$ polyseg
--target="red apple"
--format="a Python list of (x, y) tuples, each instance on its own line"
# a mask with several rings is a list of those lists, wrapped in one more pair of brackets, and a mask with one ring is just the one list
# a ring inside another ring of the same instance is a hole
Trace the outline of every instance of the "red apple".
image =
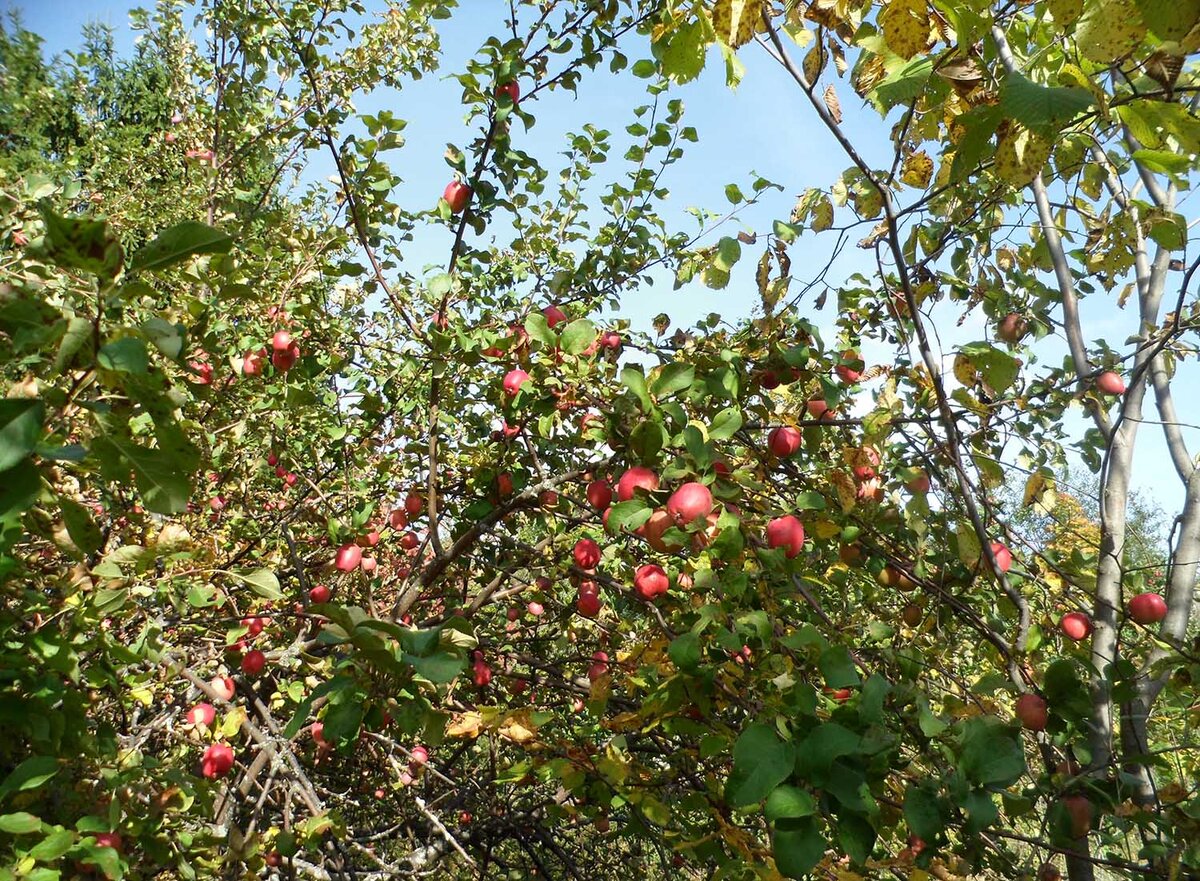
[(802, 436), (799, 430), (792, 426), (778, 426), (769, 433), (767, 443), (770, 452), (777, 457), (782, 458), (790, 457), (800, 450), (802, 442)]
[[(861, 360), (856, 350), (852, 349), (848, 349), (841, 353), (841, 358), (842, 362), (852, 362), (850, 363), (843, 363), (836, 366), (835, 371), (844, 382), (852, 384), (858, 381), (862, 374)], [(861, 366), (854, 366), (856, 364)]]
[(712, 510), (714, 504), (712, 495), (708, 487), (698, 482), (690, 482), (682, 485), (669, 497), (666, 507), (668, 513), (679, 523), (690, 523), (698, 519), (706, 517)]
[(1162, 596), (1153, 592), (1147, 592), (1136, 595), (1129, 601), (1128, 608), (1130, 617), (1137, 623), (1145, 625), (1153, 624), (1162, 621), (1167, 613), (1167, 604)]
[(506, 498), (512, 494), (514, 487), (512, 477), (509, 473), (505, 472), (498, 475), (496, 479), (497, 493), (500, 498)]
[(1016, 344), (1024, 337), (1028, 329), (1028, 322), (1019, 313), (1009, 312), (998, 322), (996, 334), (999, 339), (1010, 344)]
[(373, 557), (363, 557), (361, 563), (361, 570), (365, 573), (369, 573), (374, 572), (377, 568), (377, 560)]
[(549, 508), (553, 508), (557, 506), (559, 497), (557, 492), (550, 490), (544, 490), (539, 495), (539, 504), (544, 507)]
[(602, 651), (596, 651), (593, 655), (593, 662), (590, 666), (587, 674), (590, 681), (594, 681), (605, 675), (608, 671), (608, 654)]
[(1063, 797), (1062, 802), (1071, 821), (1071, 833), (1074, 838), (1081, 838), (1087, 835), (1091, 828), (1093, 813), (1092, 806), (1087, 796), (1076, 794)]
[(123, 844), (121, 834), (114, 832), (99, 832), (94, 834), (97, 846), (106, 847), (110, 847), (120, 852)]
[(656, 564), (645, 564), (636, 570), (634, 584), (637, 593), (644, 599), (652, 601), (658, 596), (667, 593), (669, 588), (669, 579), (663, 568)]
[(544, 308), (542, 312), (547, 321), (548, 326), (552, 329), (558, 324), (567, 320), (567, 317), (560, 307), (552, 305)]
[(207, 726), (212, 726), (216, 716), (216, 710), (212, 705), (206, 702), (201, 702), (192, 707), (188, 712), (185, 717), (188, 724), (196, 725), (201, 723)]
[(767, 369), (762, 372), (759, 377), (759, 384), (761, 388), (769, 391), (778, 388), (780, 381), (779, 377), (773, 370)]
[(485, 687), (490, 683), (492, 676), (492, 672), (490, 667), (483, 659), (476, 659), (473, 665), (472, 681), (475, 686), (480, 688)]
[(806, 409), (810, 417), (814, 419), (818, 419), (827, 421), (835, 418), (835, 413), (823, 399), (817, 398), (806, 401)]
[(206, 748), (202, 758), (201, 767), (201, 773), (205, 778), (213, 779), (225, 776), (232, 769), (234, 762), (234, 753), (231, 747), (222, 743), (213, 743)]
[(911, 627), (916, 627), (921, 621), (923, 617), (923, 611), (920, 605), (913, 603), (908, 603), (902, 610), (901, 617), (905, 624)]
[(252, 637), (260, 634), (265, 627), (266, 623), (265, 619), (257, 616), (243, 618), (241, 624), (247, 628), (247, 634)]
[(410, 492), (406, 497), (404, 504), (405, 510), (409, 517), (414, 517), (419, 515), (424, 507), (424, 500), (421, 495), (415, 492)]
[(262, 671), (266, 664), (266, 655), (260, 650), (255, 649), (248, 652), (242, 657), (241, 664), (241, 669), (243, 673), (249, 676), (256, 676)]
[(394, 530), (400, 530), (405, 528), (408, 523), (408, 518), (406, 512), (401, 509), (396, 509), (390, 512), (388, 520), (390, 527)]
[(600, 347), (605, 349), (612, 350), (620, 349), (623, 344), (623, 339), (621, 335), (613, 331), (606, 331), (601, 334), (599, 342)]
[(452, 214), (461, 213), (466, 207), (472, 195), (472, 189), (466, 184), (457, 180), (453, 180), (446, 187), (443, 193), (443, 197), (449, 205)]
[(530, 601), (527, 606), (527, 610), (529, 614), (535, 617), (541, 617), (544, 613), (544, 609), (543, 605), (535, 601)]
[(664, 533), (675, 525), (673, 517), (664, 509), (656, 509), (641, 529), (641, 533), (653, 549), (661, 553), (674, 553), (682, 549), (682, 545), (671, 543), (664, 539)]
[(598, 593), (590, 592), (584, 592), (581, 590), (577, 597), (577, 610), (580, 615), (586, 618), (595, 618), (599, 614), (602, 603)]
[(331, 598), (331, 589), (326, 585), (320, 584), (313, 587), (309, 592), (309, 598), (312, 603), (327, 603)]
[(1011, 552), (1003, 543), (997, 541), (991, 543), (990, 548), (996, 562), (997, 567), (1001, 573), (1007, 573), (1011, 567), (1013, 559)]
[(601, 557), (601, 550), (598, 544), (593, 540), (587, 538), (578, 540), (573, 549), (573, 555), (576, 565), (580, 568), (586, 570), (592, 570), (599, 564)]
[(1036, 694), (1027, 693), (1021, 695), (1017, 700), (1015, 706), (1015, 713), (1024, 728), (1036, 732), (1045, 730), (1048, 720), (1048, 709), (1046, 701)]
[(312, 724), (310, 728), (310, 732), (313, 739), (316, 744), (321, 747), (329, 746), (329, 742), (323, 737), (323, 722), (317, 721)]
[(355, 544), (347, 544), (340, 547), (335, 556), (335, 565), (338, 570), (344, 572), (350, 572), (357, 568), (360, 564), (362, 559), (362, 553), (360, 548)]
[(1095, 382), (1097, 389), (1101, 392), (1107, 395), (1120, 395), (1124, 393), (1126, 389), (1125, 383), (1122, 377), (1114, 371), (1105, 371), (1098, 376)]
[(767, 545), (771, 548), (784, 548), (786, 557), (790, 559), (798, 555), (803, 547), (805, 536), (804, 528), (799, 519), (792, 515), (786, 515), (774, 519), (769, 522), (766, 531)]
[(642, 466), (634, 466), (627, 470), (618, 480), (617, 493), (619, 501), (628, 501), (633, 499), (635, 490), (640, 488), (650, 492), (656, 491), (659, 486), (659, 479), (656, 473), (650, 469)]
[(1063, 615), (1060, 621), (1060, 628), (1063, 634), (1073, 641), (1080, 641), (1086, 639), (1092, 632), (1092, 624), (1089, 617), (1085, 613), (1076, 611)]
[(495, 92), (497, 99), (503, 95), (507, 95), (513, 103), (514, 107), (519, 103), (520, 93), (519, 84), (514, 79), (498, 85)]
[(513, 397), (517, 395), (523, 385), (531, 379), (530, 375), (524, 370), (518, 368), (509, 371), (503, 378), (503, 388), (505, 392), (509, 397)]
[(930, 478), (925, 472), (921, 471), (909, 480), (906, 485), (909, 491), (916, 494), (927, 494), (931, 487)]
[(274, 351), (270, 359), (273, 365), (279, 372), (286, 372), (296, 365), (300, 355), (299, 348), (294, 343), (289, 349)]
[(231, 701), (235, 693), (235, 684), (233, 678), (226, 676), (217, 676), (211, 680), (209, 684), (211, 688), (220, 699), (227, 701)]
[(277, 352), (289, 350), (293, 344), (293, 339), (290, 333), (285, 330), (279, 330), (273, 335), (271, 343), (273, 350)]
[(242, 371), (244, 375), (255, 376), (260, 375), (263, 369), (266, 353), (264, 349), (245, 353), (242, 362)]
[(597, 510), (604, 510), (608, 508), (612, 502), (613, 494), (611, 487), (607, 480), (601, 479), (590, 482), (586, 489), (586, 497), (589, 503)]
[(381, 539), (381, 536), (377, 529), (373, 529), (364, 535), (358, 536), (355, 543), (361, 547), (375, 547)]
[(429, 758), (428, 750), (424, 746), (418, 745), (409, 750), (410, 762), (419, 766), (426, 764)]
[(400, 540), (400, 544), (403, 549), (408, 551), (415, 550), (419, 545), (420, 541), (415, 532), (410, 530), (402, 533)]

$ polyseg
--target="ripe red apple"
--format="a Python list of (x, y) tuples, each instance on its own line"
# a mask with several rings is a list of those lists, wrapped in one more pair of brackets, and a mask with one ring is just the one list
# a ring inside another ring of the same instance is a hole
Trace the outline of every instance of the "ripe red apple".
[(373, 557), (367, 557), (363, 556), (361, 563), (361, 570), (365, 573), (369, 573), (374, 572), (377, 568), (377, 560)]
[(396, 509), (390, 512), (388, 520), (390, 527), (394, 530), (400, 530), (405, 528), (408, 523), (408, 518), (406, 512), (401, 509)]
[(226, 676), (217, 676), (210, 681), (209, 685), (219, 698), (226, 701), (231, 701), (235, 693), (235, 684), (233, 678)]
[(1063, 797), (1062, 802), (1071, 821), (1071, 830), (1073, 838), (1081, 838), (1087, 835), (1091, 828), (1093, 813), (1092, 806), (1087, 796), (1076, 794)]
[(612, 350), (620, 349), (623, 344), (623, 339), (621, 335), (613, 331), (606, 331), (601, 334), (599, 342), (600, 347), (605, 349)]
[(627, 470), (618, 480), (617, 493), (619, 501), (630, 501), (634, 496), (635, 489), (641, 488), (649, 492), (655, 492), (659, 486), (659, 479), (657, 474), (650, 469), (642, 466), (634, 466)]
[(497, 493), (500, 498), (506, 498), (512, 494), (514, 487), (512, 477), (509, 473), (503, 472), (497, 476), (496, 481), (497, 489)]
[(99, 832), (94, 834), (97, 846), (106, 847), (110, 847), (120, 852), (123, 844), (121, 834), (114, 832)]
[(1162, 596), (1153, 592), (1146, 592), (1137, 595), (1130, 600), (1128, 606), (1129, 615), (1135, 622), (1145, 625), (1153, 624), (1161, 621), (1167, 615), (1167, 604)]
[(996, 564), (1001, 573), (1007, 573), (1011, 567), (1013, 559), (1011, 552), (1003, 543), (996, 541), (990, 544), (992, 554), (996, 560)]
[(266, 664), (266, 655), (260, 650), (255, 649), (248, 652), (242, 657), (241, 664), (241, 668), (244, 673), (249, 676), (256, 676), (262, 671)]
[(192, 707), (188, 712), (185, 717), (188, 724), (196, 725), (202, 723), (207, 726), (212, 726), (216, 716), (216, 710), (212, 705), (206, 702), (201, 702)]
[(375, 547), (381, 539), (381, 536), (377, 529), (371, 529), (369, 532), (356, 538), (356, 543), (361, 547)]
[(1080, 641), (1086, 639), (1092, 632), (1092, 624), (1088, 615), (1082, 612), (1075, 611), (1063, 615), (1060, 621), (1060, 628), (1063, 634), (1073, 641)]
[(292, 472), (287, 472), (283, 478), (286, 485), (290, 487), (295, 486), (298, 481), (298, 475)]
[(1010, 344), (1016, 344), (1024, 337), (1028, 329), (1028, 321), (1018, 313), (1009, 312), (998, 322), (996, 334), (999, 339)]
[(607, 480), (599, 479), (588, 484), (585, 494), (588, 501), (596, 510), (604, 510), (608, 508), (612, 502), (613, 494), (611, 487)]
[(530, 375), (522, 369), (516, 368), (508, 372), (503, 379), (503, 388), (505, 392), (509, 397), (513, 397), (517, 395), (523, 385), (531, 379)]
[(676, 522), (686, 524), (705, 517), (712, 511), (714, 503), (712, 495), (708, 487), (698, 482), (688, 482), (679, 487), (669, 498), (666, 505), (667, 512), (673, 517)]
[(535, 601), (532, 601), (527, 604), (527, 610), (529, 614), (535, 617), (541, 617), (544, 613), (544, 608), (542, 604)]
[(359, 567), (362, 560), (362, 553), (360, 548), (355, 544), (346, 544), (339, 548), (335, 556), (335, 565), (338, 570), (344, 572), (350, 572)]
[(669, 589), (669, 579), (664, 569), (656, 564), (646, 564), (639, 567), (636, 571), (634, 581), (634, 586), (638, 594), (644, 599), (652, 602), (657, 596), (667, 593)]
[(931, 483), (929, 477), (923, 470), (906, 482), (906, 486), (910, 492), (917, 494), (925, 494), (931, 489)]
[(599, 546), (594, 540), (585, 538), (578, 540), (573, 549), (573, 555), (576, 565), (580, 568), (586, 570), (592, 570), (599, 564), (601, 557), (601, 550)]
[(267, 866), (272, 868), (276, 868), (282, 865), (283, 858), (279, 851), (273, 850), (266, 854), (264, 858), (264, 861)]
[(1053, 863), (1045, 862), (1039, 867), (1035, 881), (1061, 881), (1061, 872)]
[(316, 744), (321, 747), (329, 746), (329, 742), (323, 737), (323, 722), (317, 721), (310, 726), (310, 732), (313, 739)]
[(507, 95), (510, 99), (515, 107), (519, 102), (520, 92), (518, 81), (512, 80), (498, 85), (495, 92), (497, 99), (503, 95)]
[(792, 515), (786, 515), (774, 519), (769, 522), (766, 531), (767, 545), (771, 548), (784, 548), (786, 557), (790, 559), (798, 555), (803, 547), (805, 536), (804, 528), (799, 519)]
[(188, 362), (188, 366), (196, 374), (190, 381), (197, 385), (211, 385), (214, 374), (214, 369), (211, 364), (205, 361), (194, 360)]
[(608, 671), (608, 654), (602, 651), (596, 651), (593, 655), (593, 662), (590, 666), (587, 674), (590, 681), (594, 681), (605, 675)]
[(424, 507), (424, 500), (422, 496), (415, 492), (410, 492), (406, 497), (404, 505), (405, 510), (409, 517), (414, 517), (420, 514)]
[(770, 452), (778, 458), (787, 458), (798, 452), (802, 444), (802, 436), (800, 431), (792, 426), (778, 426), (769, 433), (767, 443)]
[(244, 375), (254, 376), (261, 375), (264, 365), (266, 354), (265, 349), (259, 349), (261, 350), (248, 352), (244, 354), (242, 362), (242, 371)]
[(547, 321), (548, 326), (552, 329), (558, 324), (567, 320), (565, 313), (556, 305), (551, 305), (543, 308), (542, 312)]
[(682, 545), (669, 542), (663, 538), (664, 533), (675, 525), (674, 518), (664, 509), (656, 509), (641, 529), (641, 533), (652, 548), (661, 553), (674, 553), (682, 549)]
[(206, 748), (202, 758), (201, 767), (201, 773), (205, 778), (213, 779), (225, 776), (232, 769), (234, 762), (234, 753), (231, 747), (222, 743), (213, 743)]
[(856, 367), (853, 363), (862, 363), (856, 350), (852, 349), (847, 349), (841, 353), (841, 361), (850, 363), (843, 363), (836, 366), (835, 371), (844, 382), (852, 384), (858, 381), (862, 374), (862, 367)]
[(1125, 383), (1122, 377), (1114, 371), (1105, 371), (1098, 376), (1095, 382), (1097, 389), (1104, 394), (1111, 395), (1120, 395), (1124, 393), (1126, 389)]
[(585, 592), (580, 590), (577, 597), (577, 610), (580, 615), (586, 618), (596, 618), (600, 611), (602, 603), (598, 593), (592, 592)]
[(309, 592), (309, 598), (312, 603), (325, 603), (329, 602), (332, 593), (330, 588), (326, 585), (320, 584), (314, 586)]
[(420, 541), (415, 532), (410, 530), (402, 533), (400, 540), (400, 544), (403, 549), (408, 551), (415, 550), (419, 545)]
[(409, 752), (410, 762), (419, 766), (424, 765), (428, 762), (429, 756), (428, 751), (423, 745), (416, 745)]
[(247, 629), (247, 634), (252, 637), (259, 635), (266, 626), (266, 620), (261, 617), (255, 616), (243, 618), (241, 622)]
[(272, 364), (279, 372), (287, 372), (297, 363), (300, 353), (298, 346), (293, 343), (291, 347), (287, 349), (274, 351), (271, 357)]
[(466, 184), (457, 180), (453, 180), (446, 187), (443, 193), (443, 197), (449, 205), (452, 214), (461, 213), (466, 207), (472, 195), (472, 189)]
[(474, 662), (473, 667), (472, 680), (474, 685), (481, 688), (487, 686), (490, 682), (492, 678), (492, 672), (490, 666), (481, 658), (477, 658)]
[(273, 335), (271, 343), (273, 350), (277, 352), (285, 351), (291, 348), (293, 344), (293, 339), (289, 331), (283, 330), (279, 330)]
[(539, 504), (544, 507), (548, 508), (552, 508), (557, 506), (559, 498), (558, 493), (552, 490), (543, 490), (539, 495)]
[(769, 391), (777, 388), (780, 384), (780, 377), (772, 370), (766, 368), (759, 376), (759, 384), (761, 388)]
[(810, 417), (814, 419), (818, 419), (827, 421), (835, 418), (835, 411), (829, 407), (825, 400), (819, 398), (811, 399), (806, 402), (806, 409)]
[(1036, 732), (1045, 730), (1048, 720), (1048, 707), (1046, 701), (1036, 694), (1027, 693), (1021, 695), (1017, 700), (1015, 706), (1015, 713), (1024, 728)]

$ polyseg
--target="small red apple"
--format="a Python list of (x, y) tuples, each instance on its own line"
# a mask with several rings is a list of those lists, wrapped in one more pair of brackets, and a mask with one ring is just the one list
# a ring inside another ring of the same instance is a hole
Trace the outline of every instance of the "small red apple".
[(1063, 634), (1073, 641), (1080, 641), (1086, 639), (1092, 632), (1093, 627), (1089, 617), (1085, 613), (1076, 611), (1063, 615), (1060, 621), (1060, 628)]
[(800, 450), (802, 443), (802, 436), (800, 431), (792, 426), (778, 426), (769, 433), (767, 442), (768, 448), (772, 454), (779, 458), (786, 458), (792, 456)]
[(1015, 713), (1024, 728), (1032, 731), (1039, 732), (1044, 730), (1048, 721), (1048, 707), (1046, 701), (1036, 694), (1028, 693), (1021, 695), (1017, 700), (1015, 706)]
[(513, 103), (514, 107), (518, 105), (520, 96), (520, 89), (517, 81), (513, 80), (497, 85), (495, 93), (498, 99), (503, 95), (507, 95)]
[(612, 350), (620, 349), (623, 344), (623, 340), (621, 335), (613, 331), (606, 331), (601, 334), (599, 342), (601, 348)]
[(206, 702), (201, 702), (192, 707), (187, 713), (185, 718), (188, 724), (196, 725), (201, 724), (208, 726), (212, 726), (216, 716), (216, 710), (212, 705)]
[(628, 501), (633, 499), (635, 490), (640, 488), (650, 492), (656, 491), (659, 486), (659, 479), (657, 474), (650, 469), (642, 466), (635, 466), (628, 469), (618, 480), (617, 493), (619, 501)]
[(314, 742), (320, 747), (324, 747), (329, 746), (329, 742), (323, 737), (323, 722), (317, 721), (310, 726), (310, 732)]
[(1001, 573), (1006, 573), (1010, 570), (1013, 559), (1011, 552), (1003, 543), (997, 541), (990, 544), (991, 552), (995, 559), (997, 567)]
[(249, 676), (256, 676), (262, 671), (266, 664), (266, 655), (260, 650), (255, 649), (248, 652), (242, 657), (241, 664), (241, 668), (244, 673)]
[(594, 592), (585, 592), (580, 590), (577, 597), (577, 610), (580, 615), (586, 618), (595, 618), (599, 614), (602, 604), (599, 594)]
[(1091, 828), (1093, 815), (1093, 811), (1091, 803), (1087, 797), (1079, 794), (1064, 796), (1062, 802), (1071, 821), (1071, 833), (1074, 838), (1081, 838), (1087, 835)]
[(1146, 592), (1137, 595), (1129, 601), (1128, 608), (1130, 617), (1139, 624), (1147, 625), (1160, 622), (1167, 615), (1167, 604), (1162, 596), (1153, 592)]
[(834, 418), (836, 414), (823, 399), (817, 398), (806, 401), (806, 410), (811, 418), (828, 421)]
[(266, 353), (265, 349), (259, 349), (261, 350), (248, 352), (244, 354), (242, 362), (242, 371), (244, 375), (254, 376), (261, 375), (263, 370)]
[(1028, 321), (1018, 313), (1009, 312), (998, 322), (996, 334), (999, 339), (1011, 345), (1018, 343), (1026, 335), (1028, 328)]
[(527, 610), (529, 614), (535, 617), (541, 617), (544, 613), (544, 609), (543, 605), (535, 601), (530, 601), (527, 606)]
[(394, 530), (402, 530), (408, 525), (408, 518), (406, 512), (401, 509), (396, 509), (391, 511), (388, 518), (389, 526)]
[(471, 187), (461, 181), (453, 180), (446, 187), (443, 193), (443, 197), (449, 205), (452, 214), (458, 214), (464, 210), (471, 199), (472, 191)]
[(1120, 395), (1124, 393), (1126, 389), (1125, 383), (1123, 379), (1118, 373), (1111, 371), (1105, 371), (1098, 376), (1095, 382), (1097, 389), (1101, 392), (1107, 395)]
[(836, 366), (835, 370), (838, 376), (846, 383), (853, 384), (861, 378), (862, 372), (862, 362), (856, 350), (848, 349), (841, 353), (841, 359), (842, 363)]
[(590, 681), (594, 681), (605, 675), (608, 671), (608, 654), (602, 651), (598, 651), (593, 654), (593, 662), (590, 666), (587, 674)]
[(271, 343), (273, 350), (277, 352), (289, 350), (293, 344), (293, 339), (289, 331), (283, 330), (279, 330), (273, 335)]
[(766, 531), (767, 545), (771, 548), (784, 548), (786, 557), (791, 560), (801, 552), (805, 538), (804, 528), (799, 519), (792, 515), (786, 515), (774, 519), (769, 522)]
[(599, 564), (601, 557), (601, 550), (599, 546), (594, 540), (585, 538), (578, 540), (573, 549), (573, 558), (578, 567), (585, 570), (592, 570)]
[(233, 678), (226, 676), (218, 676), (210, 681), (209, 685), (219, 698), (226, 701), (231, 701), (235, 693), (235, 684)]
[(429, 756), (428, 751), (424, 746), (418, 745), (409, 750), (410, 762), (419, 766), (424, 765), (428, 762)]
[(522, 369), (516, 368), (508, 372), (503, 379), (503, 388), (506, 394), (510, 397), (515, 397), (525, 383), (531, 380), (530, 375)]
[(657, 596), (667, 593), (669, 589), (669, 579), (664, 569), (656, 564), (646, 564), (639, 567), (636, 571), (634, 581), (634, 586), (638, 594), (644, 599), (652, 602)]
[(906, 484), (907, 489), (914, 494), (923, 494), (928, 493), (931, 487), (931, 482), (929, 477), (925, 472), (921, 471), (910, 479)]
[(485, 661), (480, 658), (475, 660), (473, 667), (472, 680), (474, 685), (481, 688), (487, 686), (490, 682), (492, 678), (492, 672), (490, 667)]
[(759, 377), (759, 384), (761, 388), (769, 391), (778, 388), (780, 384), (779, 376), (773, 370), (767, 369), (762, 372)]
[(586, 489), (586, 497), (589, 503), (597, 510), (604, 510), (608, 508), (612, 502), (613, 494), (611, 487), (607, 480), (601, 479), (590, 482)]
[(274, 351), (271, 357), (272, 364), (279, 372), (287, 372), (296, 364), (300, 356), (300, 350), (294, 342), (289, 348), (282, 350), (278, 350)]
[(698, 519), (706, 517), (712, 511), (714, 503), (711, 492), (705, 485), (698, 482), (690, 482), (682, 485), (669, 497), (666, 506), (667, 512), (679, 523), (690, 523)]
[(344, 572), (350, 572), (359, 567), (362, 560), (362, 550), (355, 544), (346, 544), (339, 548), (335, 556), (335, 565), (338, 570)]
[(201, 767), (201, 773), (205, 778), (213, 779), (225, 776), (232, 769), (234, 762), (234, 753), (231, 747), (222, 743), (213, 743), (206, 748), (202, 758)]
[(326, 585), (320, 584), (314, 586), (309, 592), (309, 598), (312, 603), (325, 603), (329, 602), (332, 593), (330, 588)]
[(567, 317), (563, 310), (556, 305), (552, 305), (544, 308), (542, 312), (547, 321), (548, 326), (552, 329), (561, 323), (567, 320)]

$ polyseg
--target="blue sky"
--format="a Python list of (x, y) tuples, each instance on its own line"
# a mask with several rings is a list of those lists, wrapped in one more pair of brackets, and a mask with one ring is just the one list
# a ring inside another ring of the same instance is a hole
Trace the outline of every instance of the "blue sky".
[[(723, 192), (727, 183), (749, 184), (751, 171), (784, 186), (719, 232), (730, 236), (742, 228), (769, 231), (772, 219), (786, 219), (798, 194), (809, 187), (827, 186), (850, 164), (790, 79), (764, 52), (748, 46), (740, 55), (748, 71), (736, 92), (725, 87), (723, 64), (715, 52), (700, 79), (678, 90), (686, 105), (685, 123), (696, 127), (700, 139), (665, 180), (672, 193), (664, 214), (682, 230), (696, 229), (685, 210), (692, 205), (721, 212), (729, 208)], [(465, 145), (474, 134), (463, 123), (460, 86), (446, 75), (462, 69), (477, 47), (498, 28), (509, 3), (498, 0), (464, 0), (452, 21), (438, 23), (444, 49), (440, 71), (397, 92), (373, 95), (359, 103), (360, 112), (388, 109), (407, 121), (405, 149), (390, 155), (404, 182), (395, 197), (403, 204), (427, 206), (435, 203), (451, 173), (441, 157), (446, 142)], [(565, 146), (565, 136), (590, 120), (618, 134), (633, 120), (632, 108), (647, 101), (644, 82), (627, 73), (615, 78), (602, 69), (584, 77), (577, 97), (565, 92), (545, 93), (533, 109), (538, 123), (529, 133), (514, 124), (514, 140), (549, 167)], [(762, 248), (744, 248), (742, 264), (727, 289), (713, 292), (696, 283), (676, 293), (668, 275), (659, 273), (655, 287), (623, 304), (621, 313), (643, 329), (659, 311), (671, 315), (675, 326), (686, 326), (713, 310), (730, 317), (746, 316), (759, 302), (751, 273)], [(97, 20), (115, 27), (119, 49), (132, 46), (126, 12), (139, 3), (110, 0), (0, 0), (0, 9), (19, 8), (26, 26), (44, 37), (49, 54), (75, 46), (83, 23)], [(1183, 497), (1156, 425), (1144, 425), (1140, 437), (1134, 484), (1170, 511)], [(861, 102), (844, 81), (836, 81), (848, 133), (869, 161), (890, 161), (889, 124)], [(1097, 297), (1083, 305), (1087, 339), (1105, 337), (1117, 344), (1131, 332), (1133, 316), (1117, 311), (1110, 298)], [(405, 255), (410, 268), (444, 263), (451, 240), (443, 227), (423, 229)], [(970, 316), (960, 325), (958, 311), (942, 309), (934, 313), (943, 347), (985, 337), (982, 316)], [(802, 280), (824, 266), (833, 237), (806, 237), (792, 249), (793, 273)], [(850, 245), (829, 277), (834, 284), (856, 270), (871, 271), (870, 254)], [(643, 38), (633, 38), (624, 49), (631, 61), (648, 54)], [(1041, 359), (1058, 361), (1066, 346), (1050, 344), (1040, 351)], [(334, 169), (322, 156), (313, 165), (313, 176), (325, 179)], [(821, 313), (801, 309), (825, 328), (832, 327), (832, 310)], [(887, 351), (866, 346), (863, 353), (867, 360), (891, 359)], [(622, 170), (621, 149), (613, 149), (608, 175)], [(1072, 433), (1084, 429), (1082, 418), (1069, 421)], [(1200, 447), (1200, 432), (1190, 431), (1188, 440)], [(1185, 422), (1190, 401), (1179, 400)]]

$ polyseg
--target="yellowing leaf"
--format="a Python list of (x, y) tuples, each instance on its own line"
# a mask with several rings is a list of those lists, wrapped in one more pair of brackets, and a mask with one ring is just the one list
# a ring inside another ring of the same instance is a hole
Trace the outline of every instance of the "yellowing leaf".
[(923, 189), (928, 185), (932, 176), (934, 163), (924, 150), (908, 155), (903, 164), (901, 179), (904, 183), (916, 188)]
[(1004, 181), (1015, 187), (1023, 187), (1031, 183), (1041, 171), (1049, 157), (1052, 145), (1050, 141), (1035, 134), (1020, 125), (1012, 123), (1000, 139), (996, 152), (995, 163), (996, 174)]
[(469, 711), (452, 718), (446, 729), (446, 736), (453, 738), (473, 738), (478, 736), (482, 727), (483, 721), (481, 714), (474, 711)]
[(930, 18), (927, 0), (894, 0), (879, 14), (879, 22), (882, 29), (885, 42), (890, 49), (902, 58), (908, 59), (924, 51), (929, 44), (930, 30)]
[(813, 526), (813, 532), (819, 539), (826, 540), (840, 533), (842, 528), (839, 525), (827, 520), (818, 520)]
[(1049, 0), (1047, 8), (1055, 23), (1062, 28), (1078, 19), (1083, 10), (1083, 0)]
[(977, 369), (973, 361), (968, 357), (960, 353), (956, 353), (953, 365), (953, 373), (956, 379), (964, 386), (970, 386), (974, 384), (977, 376)]
[(1081, 53), (1090, 60), (1105, 63), (1113, 62), (1134, 50), (1146, 36), (1147, 30), (1136, 0), (1102, 0), (1089, 7), (1079, 20), (1074, 37)]
[(831, 83), (824, 91), (824, 101), (829, 112), (834, 122), (840, 124), (842, 121), (842, 113), (840, 104), (834, 87)]
[(840, 504), (844, 513), (847, 513), (854, 508), (857, 497), (857, 490), (854, 480), (848, 473), (839, 470), (831, 472), (830, 479), (836, 490)]
[(762, 21), (763, 0), (717, 0), (712, 11), (712, 23), (718, 39), (730, 47), (738, 48), (751, 40)]

